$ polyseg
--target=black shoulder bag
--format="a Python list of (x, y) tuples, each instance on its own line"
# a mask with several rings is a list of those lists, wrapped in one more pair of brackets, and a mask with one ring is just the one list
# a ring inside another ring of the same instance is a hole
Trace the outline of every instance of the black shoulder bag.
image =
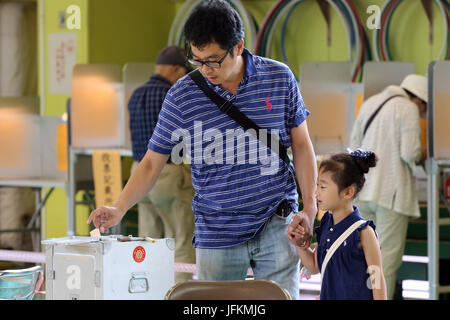
[(363, 137), (365, 136), (366, 132), (376, 116), (380, 111), (385, 104), (390, 100), (393, 98), (397, 97), (401, 97), (401, 95), (394, 95), (385, 100), (377, 109), (371, 116), (368, 120), (365, 126), (363, 133)]

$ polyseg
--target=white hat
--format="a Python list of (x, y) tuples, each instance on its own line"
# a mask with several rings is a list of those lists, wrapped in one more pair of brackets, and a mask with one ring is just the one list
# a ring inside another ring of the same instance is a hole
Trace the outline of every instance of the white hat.
[(403, 87), (402, 88), (407, 90), (419, 98), (427, 103), (428, 103), (428, 81), (426, 76), (414, 74), (409, 74), (411, 75), (406, 76), (399, 87)]

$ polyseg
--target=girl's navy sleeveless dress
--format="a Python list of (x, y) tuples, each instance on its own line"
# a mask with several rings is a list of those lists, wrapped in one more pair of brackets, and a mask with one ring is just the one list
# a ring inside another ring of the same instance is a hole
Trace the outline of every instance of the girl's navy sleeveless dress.
[[(322, 300), (372, 300), (373, 296), (371, 286), (370, 276), (364, 254), (363, 250), (358, 248), (360, 241), (360, 231), (370, 225), (375, 230), (375, 226), (372, 220), (368, 220), (352, 233), (341, 245), (336, 251), (328, 263), (322, 283), (320, 298)], [(362, 219), (358, 208), (354, 207), (354, 211), (348, 216), (337, 224), (333, 224), (332, 213), (326, 212), (322, 218), (320, 226), (315, 228), (316, 238), (318, 242), (317, 255), (319, 270), (321, 269), (327, 251), (338, 237), (349, 227), (355, 222)]]

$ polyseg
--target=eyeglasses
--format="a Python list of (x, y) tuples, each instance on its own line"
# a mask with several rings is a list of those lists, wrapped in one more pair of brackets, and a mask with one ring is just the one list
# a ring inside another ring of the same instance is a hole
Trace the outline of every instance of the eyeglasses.
[(207, 61), (195, 60), (191, 58), (189, 58), (190, 52), (191, 54), (190, 48), (189, 50), (188, 57), (188, 62), (195, 66), (200, 67), (204, 65), (208, 66), (208, 67), (217, 69), (221, 67), (221, 64), (224, 60), (231, 50), (233, 48), (230, 48), (220, 60), (216, 61)]

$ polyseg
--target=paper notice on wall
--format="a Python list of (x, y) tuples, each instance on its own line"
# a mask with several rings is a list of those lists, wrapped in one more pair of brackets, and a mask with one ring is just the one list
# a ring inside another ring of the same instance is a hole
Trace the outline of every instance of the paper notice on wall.
[(70, 95), (71, 93), (72, 72), (77, 60), (77, 33), (50, 33), (48, 37), (48, 48), (49, 56), (48, 54), (49, 78), (49, 90), (50, 94), (66, 94)]

